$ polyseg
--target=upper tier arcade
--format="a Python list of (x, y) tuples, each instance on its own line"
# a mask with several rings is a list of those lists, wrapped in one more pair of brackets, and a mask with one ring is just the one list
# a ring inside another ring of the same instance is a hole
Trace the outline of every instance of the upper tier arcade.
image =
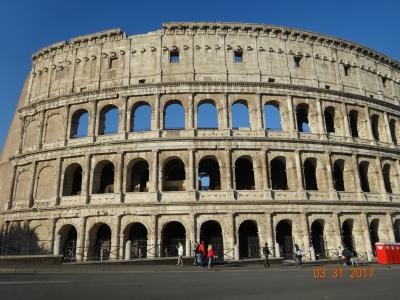
[(397, 104), (400, 98), (400, 63), (380, 53), (355, 43), (311, 32), (277, 26), (240, 23), (164, 23), (162, 29), (145, 34), (129, 36), (118, 28), (79, 37), (52, 45), (39, 51), (33, 55), (33, 65), (27, 92), (27, 104), (74, 93), (79, 93), (126, 86), (173, 82), (257, 82), (272, 86), (286, 85), (318, 88), (333, 92), (344, 92)]

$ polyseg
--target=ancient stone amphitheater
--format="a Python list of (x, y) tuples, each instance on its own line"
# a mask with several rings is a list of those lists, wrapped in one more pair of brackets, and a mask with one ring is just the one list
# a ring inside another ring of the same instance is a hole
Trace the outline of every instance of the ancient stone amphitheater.
[(183, 242), (187, 256), (191, 255), (196, 241), (203, 240), (214, 245), (221, 259), (238, 259), (261, 256), (259, 248), (267, 241), (275, 257), (291, 258), (295, 242), (301, 247), (307, 258), (316, 259), (335, 256), (339, 247), (355, 248), (361, 257), (371, 259), (374, 255), (374, 242), (400, 240), (400, 62), (359, 44), (311, 32), (277, 26), (237, 23), (165, 23), (158, 31), (130, 36), (118, 29), (82, 36), (46, 47), (32, 56), (32, 70), (26, 80), (0, 161), (1, 245), (0, 254), (62, 253), (66, 260), (128, 259), (175, 256), (177, 242)]

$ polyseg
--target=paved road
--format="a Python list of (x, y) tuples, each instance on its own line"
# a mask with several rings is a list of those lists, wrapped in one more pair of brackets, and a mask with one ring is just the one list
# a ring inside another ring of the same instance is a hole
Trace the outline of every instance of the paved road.
[(227, 268), (221, 268), (210, 271), (206, 269), (187, 267), (181, 269), (169, 268), (132, 270), (124, 271), (97, 271), (79, 270), (64, 272), (13, 273), (0, 273), (0, 300), (17, 299), (43, 300), (52, 299), (60, 300), (67, 299), (91, 299), (95, 300), (106, 299), (110, 300), (127, 299), (200, 299), (204, 300), (217, 299), (352, 299), (400, 299), (400, 267), (387, 268), (383, 267), (376, 267), (370, 279), (369, 271), (361, 275), (368, 278), (350, 279), (351, 271), (348, 267), (343, 270), (343, 279), (332, 279), (334, 266), (325, 267), (327, 279), (314, 279), (314, 267), (307, 267), (302, 269), (288, 268), (273, 268), (265, 270), (261, 268), (249, 267), (231, 269)]

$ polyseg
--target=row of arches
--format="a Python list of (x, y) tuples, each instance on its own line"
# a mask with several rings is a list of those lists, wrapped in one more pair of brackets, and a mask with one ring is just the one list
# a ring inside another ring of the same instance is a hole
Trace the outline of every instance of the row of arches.
[[(163, 191), (185, 191), (187, 176), (185, 163), (178, 157), (172, 157), (163, 162), (162, 173), (162, 183), (161, 187)], [(284, 156), (277, 156), (270, 161), (269, 169), (270, 185), (273, 190), (294, 190), (295, 173), (291, 164)], [(221, 183), (221, 172), (218, 160), (213, 156), (206, 156), (199, 161), (197, 169), (197, 186), (199, 190), (223, 190)], [(127, 166), (125, 192), (148, 192), (150, 180), (149, 163), (144, 159), (134, 159)], [(326, 176), (329, 176), (326, 166), (322, 166), (315, 157), (309, 157), (304, 160), (302, 167), (304, 190), (326, 190)], [(234, 189), (239, 190), (256, 190), (255, 170), (252, 158), (245, 155), (236, 159), (234, 163)], [(113, 193), (116, 175), (114, 163), (106, 159), (97, 163), (94, 168), (92, 193)], [(333, 162), (332, 175), (333, 188), (338, 191), (355, 192), (354, 171), (345, 159), (338, 159)], [(80, 195), (82, 190), (83, 174), (82, 166), (77, 163), (72, 163), (66, 167), (64, 175), (63, 189), (63, 196)], [(378, 171), (369, 161), (361, 161), (358, 166), (358, 170), (361, 192), (380, 192), (378, 181), (379, 176)], [(389, 163), (384, 163), (381, 171), (386, 193), (399, 193), (399, 186), (397, 180), (397, 174)]]
[[(145, 258), (151, 256), (169, 257), (178, 255), (176, 246), (180, 243), (186, 248), (189, 236), (184, 225), (178, 221), (171, 221), (163, 225), (160, 234), (160, 240), (158, 245), (153, 244), (149, 236), (149, 229), (143, 224), (139, 222), (134, 222), (127, 225), (122, 234), (123, 240), (124, 257), (129, 259), (134, 258)], [(87, 260), (105, 260), (110, 259), (110, 254), (116, 251), (112, 245), (112, 231), (108, 224), (102, 223), (96, 223), (89, 231), (89, 240), (87, 254)], [(261, 246), (258, 225), (255, 220), (248, 219), (241, 222), (237, 232), (238, 253), (240, 259), (260, 257)], [(291, 219), (282, 219), (275, 225), (274, 232), (275, 255), (287, 259), (292, 259), (295, 241), (293, 231), (295, 230)], [(209, 220), (200, 224), (199, 241), (204, 241), (206, 245), (211, 244), (220, 259), (228, 255), (224, 239), (229, 238), (224, 235), (220, 222), (213, 220)], [(310, 245), (314, 250), (316, 259), (323, 259), (327, 257), (328, 249), (327, 237), (329, 233), (325, 219), (316, 219), (310, 224), (309, 231)], [(74, 225), (68, 224), (61, 227), (58, 233), (59, 237), (59, 248), (66, 259), (76, 260), (78, 234)], [(357, 246), (354, 227), (355, 219), (347, 218), (341, 223), (340, 234), (341, 245), (349, 249), (356, 249)], [(383, 229), (380, 219), (374, 218), (369, 223), (369, 232), (372, 254), (375, 255), (375, 243), (382, 240), (381, 233)], [(396, 243), (400, 241), (400, 221), (398, 218), (394, 223)], [(186, 255), (192, 255), (187, 250)], [(297, 243), (302, 244), (299, 240)]]
[[(323, 110), (324, 128), (319, 129), (317, 113), (313, 107), (306, 103), (301, 103), (295, 106), (295, 119), (298, 132), (309, 132), (318, 133), (322, 130), (327, 133), (344, 135), (344, 121), (341, 115), (334, 106), (328, 106)], [(348, 114), (348, 118), (350, 133), (351, 137), (358, 137), (367, 139), (372, 138), (378, 141), (387, 141), (383, 117), (378, 114), (374, 114), (366, 117), (365, 112), (355, 109), (351, 109)], [(197, 107), (197, 129), (221, 129), (218, 110), (214, 100), (202, 100)], [(171, 100), (165, 105), (163, 115), (163, 128), (168, 130), (185, 129), (185, 110), (183, 104), (178, 100)], [(146, 102), (141, 101), (135, 104), (131, 110), (131, 122), (129, 130), (133, 132), (146, 131), (151, 130), (152, 126), (152, 107)], [(118, 133), (119, 111), (117, 106), (111, 104), (103, 107), (100, 111), (98, 134), (100, 135)], [(242, 128), (251, 128), (251, 124), (250, 111), (246, 100), (238, 100), (232, 103), (231, 110), (231, 128), (235, 129)], [(281, 112), (280, 103), (276, 101), (269, 101), (263, 107), (264, 128), (271, 131), (282, 130)], [(72, 114), (70, 130), (70, 138), (74, 138), (83, 137), (88, 135), (89, 115), (88, 111), (84, 109), (79, 109)], [(389, 130), (392, 141), (397, 145), (397, 125), (395, 119), (390, 119), (389, 124)], [(369, 137), (369, 131), (367, 127), (368, 121), (368, 117), (370, 119), (371, 131), (372, 137)]]

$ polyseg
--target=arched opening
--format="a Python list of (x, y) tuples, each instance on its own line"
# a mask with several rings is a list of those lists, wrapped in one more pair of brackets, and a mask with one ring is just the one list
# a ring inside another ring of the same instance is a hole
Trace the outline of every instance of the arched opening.
[(376, 253), (375, 244), (380, 241), (379, 234), (379, 220), (377, 219), (375, 219), (371, 221), (369, 228), (371, 244), (372, 252), (375, 257), (376, 255)]
[(369, 163), (365, 161), (359, 164), (359, 175), (360, 179), (361, 189), (363, 192), (370, 192), (369, 179), (368, 180)]
[(308, 133), (310, 132), (309, 119), (308, 117), (309, 109), (307, 104), (299, 104), (296, 108), (296, 116), (297, 126), (298, 132), (303, 132)]
[(251, 258), (260, 257), (260, 248), (258, 232), (257, 223), (251, 220), (243, 221), (239, 227), (239, 258)]
[(279, 104), (274, 102), (270, 102), (270, 103), (265, 104), (264, 109), (265, 129), (269, 131), (280, 131), (282, 130), (281, 117), (279, 108)]
[(77, 110), (72, 116), (71, 120), (70, 137), (71, 138), (77, 138), (86, 137), (88, 134), (88, 128), (89, 116), (88, 112), (84, 109), (79, 109), (81, 110)]
[(178, 244), (182, 243), (183, 247), (186, 248), (186, 231), (183, 225), (176, 221), (171, 221), (165, 225), (162, 231), (162, 239), (161, 248), (162, 256), (165, 257), (178, 256), (177, 248)]
[(60, 230), (60, 249), (63, 255), (63, 260), (66, 261), (76, 261), (76, 254), (77, 232), (76, 228), (72, 225), (67, 224), (69, 225), (64, 225)]
[(293, 259), (293, 248), (292, 227), (291, 222), (288, 220), (281, 220), (276, 226), (276, 242), (278, 243), (280, 251), (280, 256), (284, 258), (285, 259)]
[(178, 158), (174, 158), (169, 160), (164, 166), (163, 175), (163, 191), (185, 191), (185, 166), (183, 162)]
[(169, 130), (176, 130), (185, 129), (185, 111), (181, 103), (182, 102), (175, 100), (177, 101), (172, 101), (167, 104), (164, 109), (164, 129)]
[(110, 260), (111, 244), (111, 230), (109, 226), (103, 223), (94, 226), (91, 231), (91, 238), (92, 242), (91, 253), (91, 257), (88, 259), (99, 260)]
[(133, 223), (130, 227), (128, 234), (128, 240), (131, 241), (131, 258), (146, 258), (147, 256), (147, 250), (148, 232), (145, 226), (141, 223)]
[(201, 160), (199, 164), (198, 172), (199, 188), (201, 190), (221, 190), (220, 173), (219, 165), (217, 160), (213, 158), (208, 158), (206, 157)]
[(114, 134), (118, 132), (118, 109), (116, 106), (112, 105), (108, 105), (104, 107), (103, 107), (100, 112), (99, 127), (99, 135), (101, 135)]
[(396, 132), (397, 130), (396, 121), (397, 120), (391, 119), (389, 123), (390, 132), (393, 143), (397, 145), (397, 137)]
[(232, 127), (233, 129), (246, 128), (250, 128), (250, 122), (248, 106), (246, 101), (238, 101), (233, 104), (231, 108), (232, 112)]
[(353, 229), (353, 221), (352, 219), (348, 219), (344, 221), (342, 225), (342, 240), (344, 247), (348, 248), (350, 250), (354, 249)]
[(388, 193), (392, 193), (393, 191), (391, 181), (391, 174), (390, 166), (389, 164), (385, 164), (382, 171), (383, 175), (384, 183), (386, 192)]
[(200, 129), (218, 129), (218, 114), (217, 109), (215, 105), (212, 101), (204, 101), (198, 105), (197, 110), (197, 128)]
[(309, 158), (304, 161), (304, 171), (305, 189), (308, 190), (318, 190), (317, 180), (316, 175), (316, 160), (312, 158)]
[(132, 109), (131, 118), (131, 131), (134, 132), (148, 131), (151, 130), (151, 107), (148, 103), (142, 102), (137, 103)]
[(236, 190), (255, 190), (255, 182), (254, 177), (253, 164), (251, 158), (247, 158), (241, 157), (236, 160), (235, 165), (235, 176)]
[(321, 220), (317, 220), (312, 223), (311, 228), (311, 237), (312, 243), (315, 253), (316, 259), (325, 259), (326, 257), (325, 247), (324, 232), (324, 222)]
[(127, 192), (148, 192), (149, 176), (149, 166), (147, 161), (143, 160), (140, 160), (136, 162), (128, 165), (127, 180)]
[(207, 249), (208, 245), (212, 245), (213, 249), (218, 257), (219, 259), (223, 259), (224, 255), (223, 240), (222, 230), (220, 224), (216, 221), (211, 220), (205, 222), (201, 225), (200, 232), (200, 241), (204, 241), (205, 247), (207, 251)]
[(284, 157), (279, 157), (272, 159), (270, 165), (271, 179), (271, 185), (273, 190), (288, 190), (288, 186), (286, 168), (286, 161)]
[(333, 173), (335, 188), (338, 191), (345, 191), (344, 180), (344, 175), (343, 177), (344, 171), (344, 160), (339, 159), (334, 162)]
[(335, 131), (335, 122), (334, 124), (335, 116), (335, 108), (333, 107), (327, 107), (324, 112), (325, 126), (327, 134), (328, 133), (334, 133)]
[(64, 175), (63, 192), (63, 196), (69, 196), (80, 195), (82, 190), (82, 177), (83, 171), (81, 165), (77, 163), (73, 163), (66, 168)]
[(375, 114), (371, 116), (371, 120), (372, 134), (374, 139), (378, 141), (380, 140), (379, 129), (379, 116)]
[(351, 110), (349, 114), (349, 119), (351, 134), (352, 137), (356, 137), (357, 138), (359, 137), (358, 126), (358, 112), (355, 110)]
[(110, 193), (114, 193), (114, 166), (112, 162), (106, 161), (102, 161), (96, 165), (94, 173), (94, 180), (93, 193), (97, 194)]
[(394, 231), (395, 241), (396, 243), (400, 243), (400, 219), (397, 219), (394, 223)]

